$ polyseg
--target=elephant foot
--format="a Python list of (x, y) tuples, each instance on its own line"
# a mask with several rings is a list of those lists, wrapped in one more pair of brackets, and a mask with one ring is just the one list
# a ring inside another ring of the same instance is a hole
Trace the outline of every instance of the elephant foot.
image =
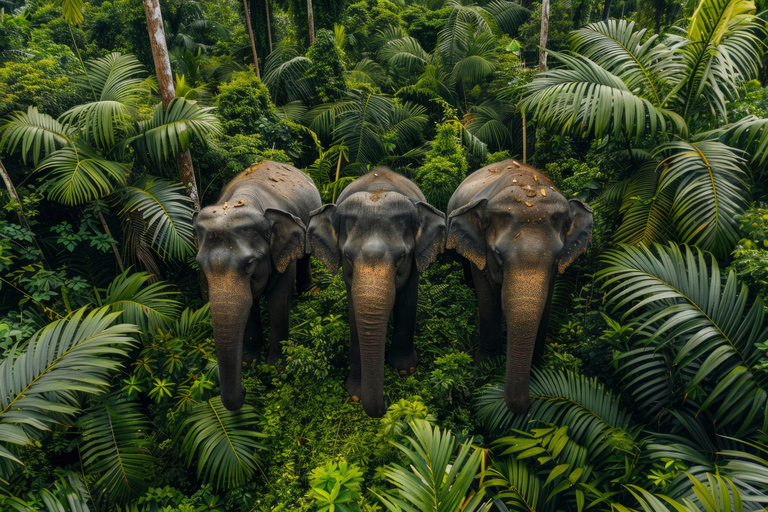
[(360, 379), (355, 379), (350, 375), (347, 380), (345, 387), (349, 395), (352, 402), (359, 402), (362, 395), (361, 384)]
[(252, 364), (256, 359), (256, 354), (252, 352), (245, 350), (244, 350), (242, 358), (242, 362), (244, 367), (247, 367), (252, 365)]
[(274, 366), (278, 365), (278, 364), (282, 358), (282, 353), (273, 352), (271, 349), (267, 359), (267, 363), (270, 365)]
[(410, 354), (404, 355), (394, 354), (391, 352), (387, 354), (386, 361), (389, 365), (395, 369), (401, 377), (405, 377), (414, 373), (418, 364), (418, 357), (415, 351)]

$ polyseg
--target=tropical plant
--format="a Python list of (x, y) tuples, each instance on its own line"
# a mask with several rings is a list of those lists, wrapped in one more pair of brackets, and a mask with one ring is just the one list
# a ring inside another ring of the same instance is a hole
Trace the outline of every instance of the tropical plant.
[[(39, 331), (24, 346), (16, 345), (0, 363), (0, 439), (0, 457), (19, 463), (14, 447), (27, 445), (38, 439), (54, 425), (63, 421), (72, 422), (81, 409), (81, 394), (97, 395), (103, 393), (109, 373), (120, 365), (120, 360), (135, 343), (129, 335), (136, 332), (136, 327), (128, 324), (113, 325), (119, 315), (106, 306), (86, 313), (85, 308), (77, 310), (68, 318), (55, 321)], [(9, 466), (4, 464), (3, 473), (7, 478)]]
[(626, 389), (632, 393), (639, 406), (653, 414), (662, 409), (683, 411), (689, 403), (687, 414), (705, 415), (711, 419), (714, 431), (740, 436), (764, 427), (764, 406), (767, 398), (765, 374), (756, 370), (755, 365), (762, 354), (755, 345), (768, 337), (768, 329), (764, 324), (764, 309), (762, 297), (750, 298), (748, 288), (737, 280), (734, 271), (730, 272), (723, 284), (716, 259), (696, 248), (671, 244), (667, 246), (656, 245), (652, 248), (627, 246), (607, 252), (603, 257), (607, 267), (597, 274), (607, 294), (607, 303), (616, 310), (623, 309), (622, 323), (633, 325), (634, 332), (629, 345), (617, 356)]
[(147, 469), (153, 462), (153, 458), (147, 449), (149, 424), (146, 418), (138, 409), (137, 404), (119, 400), (111, 399), (96, 407), (79, 419), (77, 425), (81, 435), (79, 443), (80, 456), (87, 476), (92, 477), (96, 488), (110, 501), (122, 504), (142, 494), (149, 485), (151, 476)]
[(70, 206), (98, 200), (121, 191), (125, 201), (122, 214), (132, 216), (131, 246), (137, 248), (137, 261), (154, 270), (155, 266), (139, 253), (141, 246), (137, 241), (146, 241), (163, 257), (180, 259), (192, 252), (191, 202), (182, 188), (164, 180), (146, 179), (125, 188), (129, 173), (125, 160), (127, 145), (133, 145), (139, 157), (161, 169), (163, 165), (189, 149), (192, 140), (205, 141), (208, 136), (218, 132), (218, 122), (211, 111), (183, 98), (175, 98), (165, 112), (158, 103), (151, 118), (143, 120), (138, 112), (139, 106), (149, 98), (149, 90), (142, 76), (143, 69), (134, 56), (114, 53), (87, 63), (88, 76), (78, 79), (83, 91), (93, 92), (95, 101), (74, 107), (56, 120), (32, 107), (25, 113), (14, 113), (2, 128), (2, 143), (12, 153), (19, 150), (24, 160), (30, 155), (38, 171), (47, 171), (47, 187), (51, 198)]
[(253, 406), (247, 404), (237, 411), (229, 411), (223, 407), (220, 396), (216, 396), (207, 401), (198, 403), (188, 409), (188, 415), (176, 430), (175, 439), (180, 439), (183, 434), (181, 449), (186, 454), (185, 461), (189, 467), (196, 458), (197, 473), (198, 479), (202, 474), (204, 482), (213, 484), (216, 488), (237, 486), (253, 475), (257, 467), (255, 451), (264, 447), (256, 440), (266, 436), (251, 429), (260, 421)]
[[(608, 198), (620, 205), (623, 222), (617, 234), (618, 241), (648, 244), (662, 240), (670, 225), (677, 240), (696, 245), (724, 257), (739, 240), (735, 215), (743, 213), (749, 203), (752, 178), (741, 151), (759, 149), (766, 139), (766, 133), (757, 134), (765, 124), (753, 118), (729, 126), (726, 102), (741, 97), (742, 84), (756, 76), (763, 53), (764, 22), (756, 15), (754, 2), (738, 0), (700, 0), (683, 35), (649, 35), (625, 20), (594, 23), (570, 34), (571, 54), (551, 53), (565, 67), (539, 74), (528, 87), (528, 94), (521, 106), (539, 125), (584, 137), (610, 137), (627, 146), (630, 165)], [(763, 162), (764, 156), (754, 155), (751, 159)], [(641, 150), (650, 144), (651, 151)]]
[(393, 441), (390, 442), (405, 454), (410, 462), (410, 470), (398, 464), (391, 464), (384, 470), (384, 475), (389, 482), (396, 486), (396, 490), (384, 495), (377, 495), (389, 512), (448, 512), (458, 511), (469, 512), (490, 510), (491, 502), (483, 502), (484, 490), (472, 491), (471, 486), (480, 468), (484, 453), (481, 449), (473, 447), (471, 438), (461, 445), (453, 460), (456, 449), (456, 438), (448, 431), (443, 431), (438, 427), (432, 427), (426, 420), (415, 420), (409, 424), (415, 438), (407, 437), (412, 448), (407, 447)]

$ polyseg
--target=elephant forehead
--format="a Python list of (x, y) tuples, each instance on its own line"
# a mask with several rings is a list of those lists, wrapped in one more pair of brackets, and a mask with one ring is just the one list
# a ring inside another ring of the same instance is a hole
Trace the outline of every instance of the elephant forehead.
[(381, 189), (371, 191), (357, 192), (342, 202), (338, 207), (338, 213), (344, 220), (359, 220), (365, 218), (373, 218), (381, 220), (413, 219), (416, 212), (416, 208), (410, 199), (397, 192)]
[(262, 213), (248, 208), (229, 208), (225, 209), (220, 205), (205, 207), (198, 216), (195, 222), (195, 227), (199, 230), (206, 232), (221, 234), (228, 233), (244, 229), (254, 229), (260, 232), (265, 233), (269, 231), (270, 223)]
[(527, 184), (521, 185), (513, 184), (504, 188), (491, 198), (486, 209), (487, 212), (503, 213), (508, 212), (522, 215), (535, 213), (550, 214), (567, 210), (568, 204), (564, 197), (551, 186), (538, 185), (534, 187)]

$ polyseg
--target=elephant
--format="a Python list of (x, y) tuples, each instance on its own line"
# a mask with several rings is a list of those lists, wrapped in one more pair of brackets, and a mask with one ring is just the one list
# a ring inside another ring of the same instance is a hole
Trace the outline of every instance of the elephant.
[(346, 284), (350, 328), (351, 366), (346, 388), (353, 401), (361, 401), (365, 412), (372, 417), (381, 417), (386, 411), (383, 389), (386, 335), (390, 314), (394, 310), (394, 319), (392, 343), (385, 360), (403, 376), (414, 372), (418, 362), (414, 341), (419, 273), (424, 272), (444, 249), (446, 231), (445, 214), (427, 203), (424, 195), (412, 181), (382, 166), (348, 184), (335, 204), (327, 204), (312, 213), (307, 230), (307, 251), (323, 262), (332, 273), (336, 273), (341, 265)]
[(242, 364), (251, 362), (263, 341), (259, 299), (263, 294), (267, 298), (270, 328), (268, 364), (275, 364), (281, 357), (280, 341), (288, 338), (290, 300), (297, 278), (300, 289), (309, 283), (309, 257), (304, 254), (306, 228), (311, 212), (323, 205), (319, 193), (309, 176), (292, 166), (272, 161), (264, 161), (241, 172), (225, 187), (216, 203), (202, 209), (193, 221), (199, 247), (196, 259), (208, 283), (213, 332), (220, 377), (221, 402), (229, 411), (242, 408), (245, 396), (241, 381)]
[(479, 365), (488, 358), (502, 353), (502, 317), (507, 323), (507, 348), (505, 386), (505, 403), (512, 413), (524, 413), (529, 407), (529, 377), (534, 354), (543, 352), (556, 274), (563, 272), (578, 256), (586, 251), (591, 240), (593, 217), (591, 208), (580, 200), (566, 198), (542, 172), (513, 160), (506, 160), (478, 169), (461, 183), (449, 201), (448, 232), (446, 248), (455, 250), (469, 265), (478, 303), (479, 344), (474, 358)]

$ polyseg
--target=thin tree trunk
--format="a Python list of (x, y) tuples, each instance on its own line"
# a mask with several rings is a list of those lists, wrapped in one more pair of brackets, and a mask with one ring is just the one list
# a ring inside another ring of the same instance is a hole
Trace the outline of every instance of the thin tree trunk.
[(606, 22), (609, 20), (610, 16), (611, 2), (612, 4), (611, 0), (605, 0), (603, 15), (603, 21)]
[(522, 120), (523, 150), (523, 164), (527, 164), (527, 126), (526, 122), (525, 111), (522, 111)]
[[(159, 4), (159, 0), (143, 0), (147, 22), (148, 29), (163, 109), (166, 110), (175, 96), (175, 88), (173, 80), (165, 37), (162, 15)], [(181, 182), (187, 189), (196, 211), (200, 211), (200, 205), (190, 151), (178, 154), (177, 163)]]
[(254, 62), (254, 67), (256, 76), (260, 79), (260, 74), (257, 54), (253, 32), (251, 22), (250, 12), (248, 6), (248, 0), (243, 0), (244, 10), (247, 30), (249, 35), (250, 41)]
[[(115, 243), (110, 242), (110, 244), (114, 253), (121, 271), (124, 272), (125, 270), (121, 255), (120, 254)], [(100, 221), (105, 232), (110, 239), (113, 239), (111, 232), (105, 219), (100, 211), (97, 211), (97, 215)]]
[(267, 28), (268, 44), (270, 54), (273, 50), (272, 43), (271, 22), (270, 17), (270, 13), (269, 0), (265, 0), (266, 20)]
[(546, 49), (548, 34), (550, 11), (550, 0), (542, 0), (542, 14), (539, 50), (539, 71), (542, 72), (547, 70), (547, 53)]
[(309, 41), (310, 45), (313, 45), (315, 40), (314, 18), (313, 13), (312, 0), (307, 0), (308, 23), (309, 27)]
[(21, 225), (31, 232), (32, 232), (31, 227), (27, 218), (23, 211), (22, 204), (17, 192), (10, 178), (10, 177), (1, 161), (0, 162), (0, 174), (10, 195), (14, 202), (18, 205), (17, 209), (17, 213)]

